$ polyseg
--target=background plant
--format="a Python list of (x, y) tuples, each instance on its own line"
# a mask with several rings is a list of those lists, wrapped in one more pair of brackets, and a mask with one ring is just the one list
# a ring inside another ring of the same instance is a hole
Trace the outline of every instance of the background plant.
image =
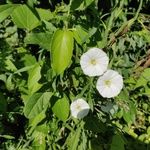
[[(144, 149), (149, 149), (150, 137), (150, 130), (149, 126), (150, 122), (150, 101), (149, 96), (150, 92), (149, 83), (149, 77), (150, 73), (149, 64), (149, 45), (150, 41), (149, 0), (143, 1), (121, 0), (123, 1), (114, 0), (110, 1), (94, 0), (68, 0), (63, 1), (45, 0), (26, 0), (19, 1), (5, 0), (0, 2), (0, 86), (0, 149), (54, 149), (66, 149), (75, 150), (94, 149), (92, 150), (109, 149), (113, 150), (124, 149)], [(110, 99), (104, 99), (98, 93), (95, 86), (97, 79), (84, 75), (79, 64), (81, 55), (91, 47), (97, 47), (101, 48), (106, 52), (110, 59), (109, 68), (116, 70), (124, 77), (124, 87), (121, 93), (117, 97)], [(75, 98), (85, 97), (90, 106), (91, 110), (87, 117), (82, 120), (73, 119), (70, 115), (70, 104)]]

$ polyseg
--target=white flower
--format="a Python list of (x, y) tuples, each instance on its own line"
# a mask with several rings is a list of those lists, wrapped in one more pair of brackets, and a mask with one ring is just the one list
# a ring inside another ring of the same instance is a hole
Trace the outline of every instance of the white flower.
[(97, 82), (96, 87), (100, 94), (104, 97), (109, 98), (117, 96), (120, 92), (123, 87), (123, 79), (121, 75), (117, 72), (113, 70), (108, 70), (102, 75), (104, 76), (99, 77), (98, 81)]
[(85, 53), (81, 56), (80, 63), (82, 69), (84, 73), (85, 74), (89, 76), (99, 76), (103, 74), (107, 69), (109, 61), (109, 59), (106, 53), (100, 49), (98, 48), (92, 48), (90, 49)]
[(85, 117), (88, 113), (90, 108), (88, 103), (84, 100), (80, 98), (81, 99), (78, 99), (72, 102), (70, 107), (71, 111), (71, 115), (75, 118), (81, 119), (81, 118)]

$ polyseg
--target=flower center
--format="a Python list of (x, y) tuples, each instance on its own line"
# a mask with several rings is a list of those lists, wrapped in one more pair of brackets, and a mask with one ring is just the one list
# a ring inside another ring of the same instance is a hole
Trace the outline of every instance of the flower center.
[(110, 87), (111, 83), (111, 81), (110, 80), (106, 80), (104, 81), (106, 86)]
[(90, 64), (95, 65), (96, 65), (97, 61), (96, 63), (96, 59), (91, 59)]
[(80, 111), (82, 109), (80, 105), (78, 104), (76, 107), (76, 109)]

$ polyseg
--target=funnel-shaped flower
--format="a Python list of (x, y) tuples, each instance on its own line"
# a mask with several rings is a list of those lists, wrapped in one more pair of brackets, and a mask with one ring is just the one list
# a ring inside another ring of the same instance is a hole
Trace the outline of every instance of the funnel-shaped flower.
[(117, 96), (120, 92), (123, 87), (123, 79), (121, 75), (117, 72), (113, 70), (108, 70), (101, 76), (100, 76), (97, 82), (96, 87), (99, 92), (103, 98), (104, 97), (109, 98)]
[(100, 49), (98, 48), (92, 48), (90, 49), (85, 53), (81, 56), (80, 63), (82, 69), (84, 73), (85, 74), (89, 76), (99, 76), (101, 75), (107, 70), (109, 59), (106, 53)]
[(80, 119), (85, 117), (88, 113), (90, 108), (88, 103), (84, 100), (80, 98), (81, 99), (78, 99), (72, 102), (70, 107), (71, 111), (71, 115), (75, 118), (76, 118)]

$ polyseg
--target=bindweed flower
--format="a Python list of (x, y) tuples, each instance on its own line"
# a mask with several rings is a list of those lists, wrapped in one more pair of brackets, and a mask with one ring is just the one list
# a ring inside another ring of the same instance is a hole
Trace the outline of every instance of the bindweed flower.
[(92, 48), (90, 49), (85, 53), (81, 56), (80, 63), (82, 69), (84, 73), (85, 74), (89, 76), (99, 76), (103, 74), (107, 69), (109, 61), (109, 59), (106, 53), (100, 49), (98, 48)]
[(71, 111), (71, 115), (75, 118), (81, 119), (85, 117), (88, 113), (90, 108), (88, 103), (83, 99), (79, 98), (81, 99), (78, 99), (72, 102), (70, 107)]
[(123, 79), (121, 75), (117, 72), (113, 70), (108, 70), (101, 76), (100, 76), (97, 82), (96, 87), (99, 92), (103, 98), (104, 97), (109, 98), (117, 96), (120, 92), (123, 87)]

